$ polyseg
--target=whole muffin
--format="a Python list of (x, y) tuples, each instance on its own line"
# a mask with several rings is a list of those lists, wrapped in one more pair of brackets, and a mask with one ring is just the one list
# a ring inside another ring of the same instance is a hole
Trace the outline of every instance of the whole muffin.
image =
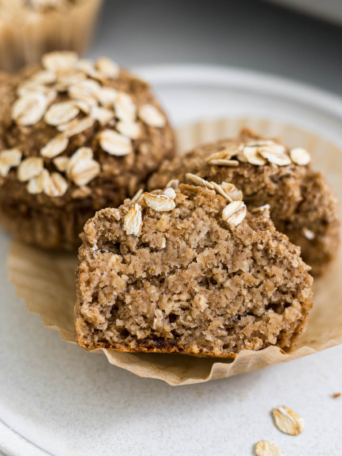
[(220, 194), (226, 185), (205, 188), (182, 184), (179, 188), (143, 194), (117, 209), (103, 209), (87, 222), (82, 236), (83, 244), (79, 251), (79, 265), (77, 271), (77, 301), (75, 309), (75, 320), (78, 343), (87, 349), (106, 348), (129, 352), (179, 353), (200, 356), (235, 357), (242, 349), (259, 350), (275, 344), (286, 350), (292, 347), (306, 326), (309, 312), (312, 306), (312, 278), (308, 272), (309, 268), (300, 257), (300, 249), (289, 242), (286, 236), (276, 231), (267, 211), (250, 214), (241, 200), (232, 202), (231, 198)]
[(28, 68), (13, 76), (1, 74), (0, 79), (0, 93), (2, 102), (0, 106), (0, 218), (4, 227), (22, 241), (46, 248), (77, 248), (80, 242), (79, 236), (84, 224), (98, 210), (105, 207), (116, 207), (139, 189), (165, 158), (172, 158), (174, 151), (174, 138), (172, 129), (165, 114), (152, 94), (147, 83), (119, 67), (107, 58), (101, 57), (94, 63), (79, 59), (74, 52), (55, 52), (43, 56), (41, 68)]
[(0, 69), (13, 72), (28, 64), (38, 64), (43, 54), (56, 50), (71, 50), (83, 54), (93, 37), (99, 11), (104, 0), (0, 0)]
[(234, 184), (243, 194), (243, 199), (250, 210), (266, 205), (270, 210), (271, 217), (277, 230), (287, 235), (291, 242), (301, 247), (302, 259), (312, 267), (312, 275), (320, 276), (336, 256), (339, 245), (339, 226), (338, 203), (322, 173), (313, 171), (310, 164), (311, 158), (309, 153), (301, 148), (290, 149), (277, 140), (264, 138), (249, 129), (243, 129), (237, 138), (199, 146), (185, 155), (163, 163), (160, 168), (151, 178), (148, 185), (149, 189), (162, 188), (172, 179), (176, 179), (180, 182), (187, 182), (186, 173), (193, 173), (204, 179), (220, 184), (225, 181)]

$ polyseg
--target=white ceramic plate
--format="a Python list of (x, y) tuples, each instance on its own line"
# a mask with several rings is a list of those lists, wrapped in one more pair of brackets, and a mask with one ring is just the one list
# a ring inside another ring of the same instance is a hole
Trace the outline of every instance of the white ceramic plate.
[[(156, 380), (140, 379), (127, 372), (109, 365), (105, 357), (86, 353), (76, 346), (61, 341), (58, 334), (43, 327), (39, 318), (27, 313), (24, 303), (14, 295), (13, 287), (7, 282), (6, 259), (9, 243), (9, 237), (0, 231), (0, 451), (9, 456), (38, 456), (101, 455), (170, 456), (175, 454), (198, 455), (233, 455), (252, 454), (252, 447), (258, 440), (266, 438), (279, 444), (284, 454), (340, 455), (340, 432), (339, 425), (342, 421), (342, 408), (330, 395), (342, 389), (341, 346), (307, 358), (223, 381), (174, 389)], [(342, 100), (313, 88), (277, 78), (233, 69), (191, 66), (171, 66), (140, 69), (135, 70), (151, 82), (176, 125), (206, 119), (223, 117), (228, 115), (270, 117), (312, 130), (342, 147)], [(280, 403), (292, 407), (305, 416), (306, 430), (299, 438), (290, 438), (275, 430), (269, 415), (270, 409)]]

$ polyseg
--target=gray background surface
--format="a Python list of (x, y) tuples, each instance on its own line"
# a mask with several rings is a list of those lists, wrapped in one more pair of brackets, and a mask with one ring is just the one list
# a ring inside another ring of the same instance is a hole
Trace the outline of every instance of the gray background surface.
[(341, 75), (342, 71), (342, 27), (297, 13), (265, 2), (254, 0), (129, 0), (124, 1), (107, 0), (102, 13), (95, 42), (91, 50), (90, 55), (106, 54), (116, 59), (121, 65), (136, 66), (156, 64), (189, 63), (213, 64), (245, 68), (279, 75), (311, 84), (342, 95)]

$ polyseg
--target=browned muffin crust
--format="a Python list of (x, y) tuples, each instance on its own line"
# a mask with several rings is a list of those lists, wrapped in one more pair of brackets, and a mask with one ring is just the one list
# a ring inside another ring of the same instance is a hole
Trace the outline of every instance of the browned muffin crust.
[(105, 348), (128, 352), (178, 353), (200, 356), (235, 357), (242, 349), (259, 350), (274, 344), (286, 350), (291, 348), (305, 328), (309, 311), (312, 306), (312, 278), (308, 272), (310, 268), (301, 260), (299, 248), (290, 243), (287, 237), (276, 231), (267, 211), (254, 215), (244, 212), (237, 222), (223, 220), (227, 201), (213, 190), (184, 184), (176, 190), (174, 201), (155, 202), (155, 197), (150, 194), (141, 198), (139, 203), (128, 202), (117, 209), (105, 209), (98, 212), (86, 225), (82, 236), (83, 244), (79, 251), (79, 265), (77, 271), (77, 302), (75, 308), (75, 322), (78, 344), (86, 349)]
[[(209, 164), (207, 159), (213, 154), (226, 149), (233, 150), (242, 144), (264, 139), (251, 130), (243, 129), (237, 138), (199, 146), (182, 157), (177, 157), (170, 161), (165, 161), (160, 168), (150, 179), (148, 185), (149, 189), (162, 188), (170, 179), (177, 179), (181, 182), (186, 182), (186, 173), (193, 173), (209, 181), (213, 181), (219, 184), (223, 182), (230, 182), (236, 185), (243, 193), (243, 198), (249, 210), (266, 204), (270, 204), (270, 213), (277, 230), (287, 235), (293, 243), (301, 247), (301, 251), (304, 261), (312, 267), (312, 275), (317, 276), (322, 274), (330, 263), (336, 256), (339, 245), (339, 219), (337, 199), (333, 194), (322, 173), (313, 171), (310, 165), (298, 165), (294, 163), (284, 166), (268, 163), (261, 166), (245, 162), (237, 161), (237, 166), (228, 166)], [(274, 140), (274, 144), (281, 144), (279, 140)], [(235, 161), (235, 155), (231, 159)]]
[[(28, 80), (33, 80), (43, 68), (29, 68), (15, 75), (0, 74), (0, 215), (3, 226), (22, 241), (48, 248), (75, 248), (80, 245), (79, 235), (86, 221), (98, 210), (105, 207), (115, 207), (134, 194), (165, 158), (172, 158), (174, 151), (174, 137), (172, 129), (165, 114), (151, 92), (149, 84), (119, 67), (116, 74), (110, 77), (108, 69), (115, 69), (115, 64), (104, 58), (93, 65), (81, 60), (72, 63), (75, 67), (54, 71), (47, 67), (45, 76), (52, 73), (58, 76), (54, 83), (26, 85)], [(66, 134), (62, 124), (50, 125), (43, 116), (33, 124), (22, 124), (20, 116), (15, 119), (14, 109), (18, 99), (18, 92), (24, 97), (40, 90), (52, 97), (45, 110), (45, 114), (55, 105), (68, 101), (81, 102), (76, 117), (71, 118), (70, 123), (91, 118), (89, 126), (77, 134), (69, 134), (67, 147), (54, 157), (42, 156), (42, 149), (56, 136)], [(21, 153), (21, 164), (27, 157), (42, 157), (44, 169), (51, 175), (59, 174), (62, 188), (48, 187), (37, 193), (31, 193), (37, 190), (36, 175), (29, 192), (30, 180), (20, 181), (18, 177), (19, 167), (15, 165), (8, 170), (1, 167), (3, 150), (18, 149)], [(76, 170), (60, 171), (54, 161), (64, 156), (70, 158), (80, 147), (90, 149), (94, 157), (87, 159), (87, 166), (78, 166), (78, 177), (84, 173), (86, 184), (76, 180)], [(119, 112), (114, 101), (106, 103), (106, 94), (101, 102), (96, 98), (103, 88), (115, 89), (118, 94), (128, 94), (136, 110), (131, 119), (128, 105), (128, 118), (124, 120), (127, 101)], [(79, 82), (72, 83), (71, 76), (76, 73), (88, 81), (99, 91), (90, 95), (70, 96), (70, 88)], [(124, 138), (124, 144), (114, 153), (103, 149), (100, 139), (100, 132), (110, 130), (120, 134), (120, 138)], [(148, 105), (157, 111), (157, 122), (148, 122), (140, 114), (142, 107)], [(105, 110), (100, 113), (113, 116), (101, 122), (93, 118), (100, 114), (92, 109), (93, 105)], [(123, 134), (118, 129), (126, 128), (128, 123), (128, 131)], [(47, 66), (52, 66), (50, 57)], [(65, 54), (73, 56), (74, 52)]]

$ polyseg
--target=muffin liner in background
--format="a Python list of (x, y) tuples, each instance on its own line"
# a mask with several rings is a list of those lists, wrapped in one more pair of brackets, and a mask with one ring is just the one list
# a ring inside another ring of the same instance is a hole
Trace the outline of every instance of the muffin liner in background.
[[(134, 373), (139, 376), (160, 379), (171, 385), (181, 385), (205, 382), (211, 380), (223, 378), (263, 368), (269, 365), (291, 361), (342, 343), (342, 283), (341, 279), (342, 255), (340, 250), (338, 258), (323, 277), (314, 282), (314, 306), (311, 312), (307, 330), (301, 337), (298, 344), (291, 353), (286, 353), (278, 347), (273, 346), (259, 351), (242, 350), (234, 361), (211, 358), (200, 358), (182, 355), (160, 354), (140, 354), (124, 353), (102, 349), (95, 351), (105, 354), (110, 363)], [(76, 293), (74, 272), (77, 262), (76, 254), (56, 253), (47, 252), (13, 241), (8, 259), (9, 279), (15, 286), (17, 295), (25, 300), (28, 311), (40, 315), (45, 326), (59, 331), (63, 340), (75, 343), (73, 312)], [(178, 150), (183, 153), (198, 144), (235, 136), (243, 126), (247, 126), (266, 136), (281, 136), (284, 142), (293, 147), (300, 146), (310, 150), (313, 160), (314, 169), (323, 171), (341, 204), (342, 202), (342, 152), (336, 147), (318, 136), (298, 128), (279, 122), (260, 119), (240, 118), (229, 118), (223, 120), (204, 122), (178, 128), (177, 132)]]
[(41, 56), (47, 52), (55, 50), (72, 50), (82, 55), (88, 47), (93, 35), (96, 21), (103, 0), (82, 0), (77, 3), (64, 8), (42, 12), (31, 10), (27, 7), (19, 6), (14, 2), (4, 10), (0, 8), (0, 70), (14, 71), (27, 64), (40, 63)]

